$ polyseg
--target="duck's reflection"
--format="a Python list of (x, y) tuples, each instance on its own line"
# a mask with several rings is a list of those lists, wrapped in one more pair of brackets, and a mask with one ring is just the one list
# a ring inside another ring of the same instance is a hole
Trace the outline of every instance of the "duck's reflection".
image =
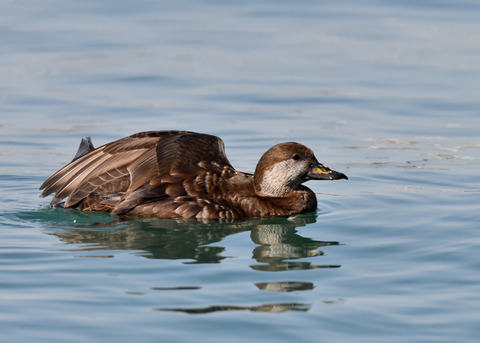
[(296, 228), (316, 221), (316, 214), (307, 214), (288, 219), (280, 218), (264, 220), (241, 221), (232, 223), (180, 221), (151, 219), (139, 219), (98, 224), (82, 224), (78, 223), (49, 232), (67, 243), (78, 245), (67, 249), (75, 251), (124, 250), (136, 250), (138, 255), (149, 258), (162, 259), (177, 259), (188, 260), (184, 263), (218, 263), (227, 257), (222, 255), (226, 248), (219, 246), (211, 246), (210, 244), (219, 242), (231, 235), (251, 230), (251, 240), (259, 245), (253, 249), (253, 257), (258, 263), (251, 266), (254, 270), (271, 271), (333, 267), (339, 267), (330, 265), (313, 265), (307, 261), (291, 261), (309, 257), (320, 256), (324, 253), (317, 249), (323, 246), (339, 244), (338, 242), (318, 241), (303, 237), (298, 234)]
[(162, 311), (181, 312), (191, 314), (202, 314), (214, 312), (225, 311), (241, 311), (264, 312), (274, 312), (297, 311), (306, 312), (311, 308), (311, 304), (293, 303), (278, 303), (274, 304), (265, 304), (257, 306), (232, 306), (228, 305), (218, 306), (211, 306), (203, 308), (158, 308), (155, 310)]
[[(254, 262), (250, 267), (255, 271), (277, 271), (341, 267), (337, 265), (321, 265), (310, 262), (325, 254), (318, 248), (338, 244), (338, 242), (314, 240), (300, 235), (297, 228), (316, 222), (317, 214), (307, 214), (288, 219), (281, 218), (223, 223), (208, 223), (152, 219), (136, 219), (111, 222), (111, 217), (104, 217), (93, 214), (89, 217), (81, 217), (76, 213), (64, 212), (65, 218), (59, 222), (57, 217), (48, 212), (56, 221), (47, 219), (50, 225), (46, 233), (54, 235), (67, 244), (62, 250), (81, 252), (81, 257), (113, 257), (112, 250), (134, 250), (136, 255), (153, 259), (178, 259), (185, 263), (219, 263), (228, 256), (224, 255), (226, 248), (217, 243), (232, 235), (248, 231), (255, 246), (251, 248)], [(312, 304), (283, 302), (248, 306), (240, 306), (227, 304), (193, 308), (156, 308), (160, 311), (171, 311), (198, 314), (222, 311), (246, 311), (263, 312), (308, 311)], [(254, 283), (259, 290), (274, 292), (289, 292), (310, 291), (314, 289), (314, 283), (295, 280), (277, 281)], [(167, 288), (157, 287), (153, 290), (191, 289), (196, 290), (202, 287), (191, 287)], [(72, 226), (72, 214), (76, 220)], [(92, 221), (105, 223), (91, 224)], [(99, 251), (106, 251), (104, 256)]]
[(287, 292), (300, 291), (313, 290), (314, 286), (313, 283), (309, 282), (287, 281), (283, 282), (268, 282), (256, 283), (255, 285), (261, 290), (271, 291), (276, 292)]
[[(297, 226), (303, 226), (308, 223), (304, 221), (289, 221), (289, 223), (270, 223), (267, 225), (258, 226), (252, 230), (251, 235), (252, 240), (260, 245), (254, 249), (253, 254), (256, 261), (260, 263), (251, 266), (254, 270), (269, 271), (276, 271), (295, 270), (319, 268), (335, 268), (339, 265), (314, 265), (306, 261), (291, 261), (304, 258), (324, 255), (324, 253), (317, 249), (323, 246), (338, 245), (338, 242), (314, 240), (300, 236), (295, 229)], [(299, 219), (309, 219), (308, 218), (297, 218)]]
[(64, 242), (78, 245), (74, 248), (70, 247), (67, 250), (80, 251), (119, 250), (135, 250), (139, 256), (157, 259), (178, 259), (187, 260), (183, 263), (218, 263), (227, 257), (223, 255), (225, 248), (220, 246), (211, 246), (210, 244), (219, 242), (231, 235), (247, 231), (251, 231), (251, 240), (258, 245), (253, 250), (253, 257), (258, 263), (252, 265), (251, 269), (263, 271), (276, 271), (340, 267), (336, 265), (315, 265), (308, 261), (294, 261), (310, 257), (320, 256), (324, 253), (317, 249), (324, 246), (337, 245), (339, 242), (313, 240), (299, 235), (296, 228), (316, 222), (316, 214), (307, 214), (288, 219), (280, 218), (265, 220), (256, 220), (227, 223), (212, 222), (206, 223), (197, 222), (150, 219), (139, 219), (102, 224), (77, 224), (66, 229), (56, 230), (49, 233), (57, 236)]

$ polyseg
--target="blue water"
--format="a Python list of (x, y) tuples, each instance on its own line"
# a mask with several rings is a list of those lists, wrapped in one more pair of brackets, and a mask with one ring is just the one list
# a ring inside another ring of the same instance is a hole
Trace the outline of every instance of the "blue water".
[[(259, 342), (476, 342), (480, 336), (480, 185), (479, 181), (480, 143), (480, 4), (476, 1), (241, 1), (26, 1), (0, 1), (0, 258), (0, 338), (2, 342)], [(237, 169), (252, 172), (262, 152), (280, 141), (298, 141), (312, 148), (321, 162), (350, 176), (348, 181), (308, 182), (319, 198), (319, 211), (290, 220), (277, 219), (220, 224), (137, 219), (121, 222), (107, 215), (48, 208), (49, 199), (39, 199), (38, 187), (51, 174), (73, 158), (81, 137), (91, 136), (96, 146), (142, 130), (183, 129), (218, 135), (224, 139), (228, 157)]]

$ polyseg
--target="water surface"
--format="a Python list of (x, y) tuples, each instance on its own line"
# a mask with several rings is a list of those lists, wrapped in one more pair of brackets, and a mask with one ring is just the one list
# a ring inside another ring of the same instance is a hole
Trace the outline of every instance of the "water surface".
[[(0, 281), (0, 337), (6, 341), (65, 342), (198, 341), (227, 342), (476, 342), (480, 334), (479, 192), (478, 169), (480, 158), (480, 66), (480, 6), (476, 1), (434, 2), (347, 1), (343, 2), (296, 1), (232, 2), (200, 1), (92, 1), (72, 2), (50, 1), (0, 1)], [(184, 129), (219, 135), (224, 139), (228, 156), (235, 168), (252, 173), (262, 152), (280, 141), (298, 141), (312, 148), (321, 162), (350, 176), (348, 181), (306, 183), (319, 197), (318, 211), (288, 220), (284, 218), (228, 223), (204, 223), (141, 219), (122, 221), (108, 215), (48, 208), (49, 199), (39, 199), (38, 187), (44, 180), (73, 157), (81, 137), (92, 136), (95, 147), (141, 130)]]

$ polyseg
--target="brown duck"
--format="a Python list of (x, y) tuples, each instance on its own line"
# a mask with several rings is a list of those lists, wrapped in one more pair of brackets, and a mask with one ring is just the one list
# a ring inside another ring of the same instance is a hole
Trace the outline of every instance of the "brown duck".
[(347, 179), (346, 175), (332, 170), (317, 161), (312, 151), (302, 144), (291, 142), (277, 144), (264, 153), (257, 165), (254, 175), (235, 170), (226, 157), (223, 140), (215, 136), (184, 131), (150, 131), (135, 134), (94, 149), (89, 138), (83, 140), (74, 160), (56, 172), (41, 185), (42, 197), (55, 193), (50, 205), (55, 206), (66, 197), (63, 207), (70, 207), (85, 211), (108, 211), (112, 214), (163, 218), (170, 219), (227, 220), (284, 216), (313, 211), (317, 208), (317, 200), (313, 191), (301, 184), (305, 181)]

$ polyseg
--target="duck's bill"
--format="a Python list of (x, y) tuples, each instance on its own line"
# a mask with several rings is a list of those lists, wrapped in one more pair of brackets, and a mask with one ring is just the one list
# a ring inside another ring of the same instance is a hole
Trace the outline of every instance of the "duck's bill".
[(332, 170), (324, 165), (323, 165), (319, 163), (319, 164), (314, 165), (314, 166), (307, 175), (309, 179), (316, 180), (333, 180), (344, 179), (348, 180), (348, 178), (345, 174)]

